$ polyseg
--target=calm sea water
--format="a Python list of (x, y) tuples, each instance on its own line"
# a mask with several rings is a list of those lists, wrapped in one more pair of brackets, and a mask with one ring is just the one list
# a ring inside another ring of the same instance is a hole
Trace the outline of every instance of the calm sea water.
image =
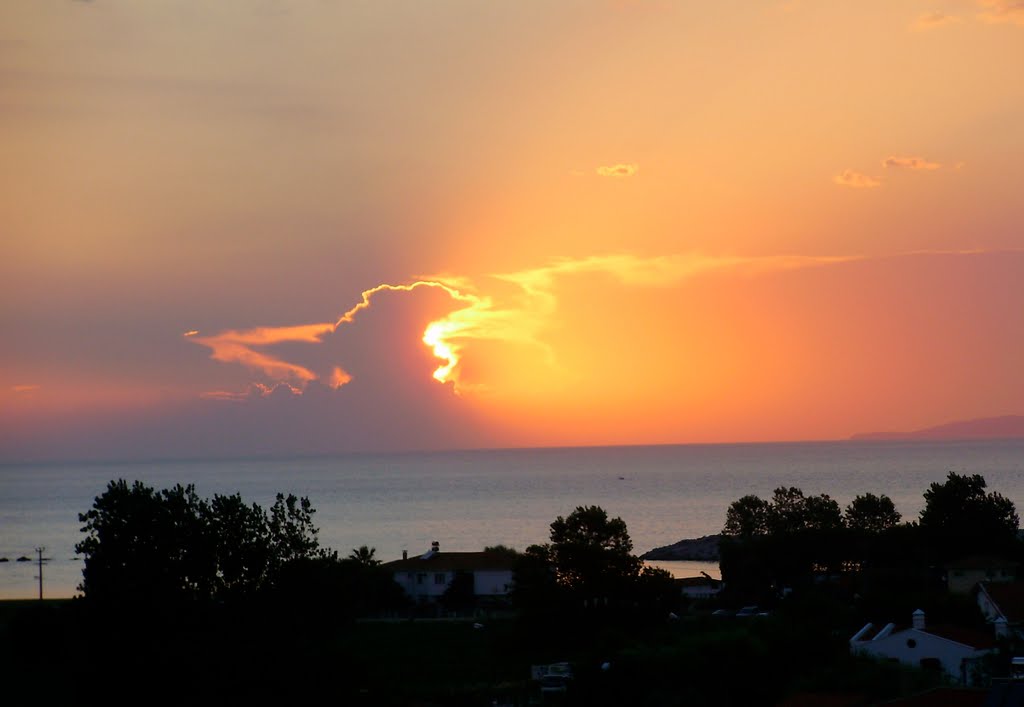
[[(719, 532), (729, 503), (750, 492), (766, 498), (777, 485), (798, 486), (808, 493), (829, 493), (843, 505), (862, 492), (888, 493), (905, 517), (916, 517), (923, 504), (922, 491), (951, 471), (983, 474), (992, 488), (1024, 507), (1024, 440), (967, 442), (847, 442), (508, 450), (340, 456), (327, 458), (16, 465), (0, 465), (0, 556), (11, 560), (0, 564), (0, 598), (37, 596), (36, 566), (14, 561), (20, 556), (34, 557), (33, 548), (45, 545), (44, 592), (47, 597), (72, 596), (80, 579), (81, 565), (72, 548), (81, 536), (77, 514), (86, 510), (111, 478), (139, 479), (158, 488), (194, 482), (200, 495), (240, 492), (246, 500), (270, 506), (277, 491), (311, 497), (322, 543), (344, 553), (362, 544), (373, 546), (382, 560), (398, 559), (403, 550), (420, 554), (436, 539), (443, 550), (476, 550), (498, 542), (521, 549), (547, 539), (549, 522), (581, 505), (598, 504), (626, 521), (637, 553), (682, 539)], [(679, 575), (696, 575), (703, 565), (690, 563), (671, 568)]]

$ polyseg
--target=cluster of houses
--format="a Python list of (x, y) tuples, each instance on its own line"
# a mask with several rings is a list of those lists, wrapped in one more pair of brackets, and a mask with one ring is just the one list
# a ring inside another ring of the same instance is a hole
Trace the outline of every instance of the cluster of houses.
[(983, 682), (984, 658), (996, 649), (1001, 642), (1024, 639), (1024, 581), (1016, 581), (1019, 564), (992, 557), (972, 557), (950, 565), (947, 569), (947, 587), (951, 593), (974, 596), (987, 625), (985, 629), (969, 626), (931, 623), (921, 609), (912, 612), (909, 622), (890, 621), (866, 624), (849, 639), (852, 653), (900, 662), (907, 665), (940, 671), (961, 685), (977, 685)]
[[(463, 575), (467, 586), (471, 583), (473, 595), (479, 600), (498, 600), (507, 597), (512, 587), (515, 559), (514, 555), (506, 552), (485, 551), (473, 552), (441, 552), (439, 544), (436, 540), (425, 554), (411, 557), (404, 551), (402, 559), (386, 563), (382, 567), (393, 574), (394, 579), (403, 589), (408, 597), (418, 604), (430, 603), (439, 600), (458, 577)], [(713, 597), (721, 590), (722, 583), (703, 572), (701, 577), (683, 578), (675, 580), (683, 597), (691, 599), (707, 599)]]
[[(977, 684), (982, 674), (982, 661), (1004, 639), (1024, 639), (1024, 581), (1016, 581), (1020, 567), (1016, 563), (990, 557), (972, 557), (951, 565), (946, 571), (948, 590), (953, 593), (975, 596), (981, 613), (989, 624), (987, 629), (930, 622), (924, 611), (918, 610), (908, 617), (887, 617), (877, 623), (868, 623), (850, 637), (851, 652), (943, 672), (951, 679), (963, 685)], [(411, 557), (403, 551), (403, 558), (382, 565), (416, 604), (436, 603), (460, 576), (463, 584), (479, 600), (500, 600), (507, 597), (512, 588), (515, 557), (509, 553), (489, 551), (475, 552), (442, 552), (435, 541), (430, 550), (421, 555)], [(721, 582), (705, 574), (701, 577), (677, 579), (681, 594), (691, 599), (712, 599), (721, 589)]]

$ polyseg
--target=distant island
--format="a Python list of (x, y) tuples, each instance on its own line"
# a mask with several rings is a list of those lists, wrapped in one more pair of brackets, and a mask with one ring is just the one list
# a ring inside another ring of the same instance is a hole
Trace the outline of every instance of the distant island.
[(852, 440), (936, 440), (1024, 438), (1024, 416), (1016, 415), (1001, 416), (959, 421), (908, 432), (883, 432), (861, 433), (850, 436)]
[(693, 539), (687, 539), (681, 540), (671, 545), (655, 548), (640, 556), (642, 560), (670, 561), (698, 561), (717, 562), (719, 558), (719, 542), (722, 536), (716, 534)]

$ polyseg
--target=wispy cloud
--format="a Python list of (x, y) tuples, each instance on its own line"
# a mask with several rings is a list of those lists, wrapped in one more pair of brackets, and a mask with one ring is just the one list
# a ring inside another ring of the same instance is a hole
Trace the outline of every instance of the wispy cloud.
[(317, 379), (317, 375), (307, 368), (287, 362), (273, 355), (261, 351), (256, 347), (265, 347), (285, 342), (319, 343), (324, 335), (333, 331), (335, 327), (331, 322), (280, 327), (262, 327), (245, 330), (228, 330), (211, 336), (201, 336), (195, 331), (187, 332), (184, 336), (192, 342), (211, 348), (211, 359), (227, 363), (238, 363), (252, 370), (261, 372), (274, 381), (298, 381), (303, 383)]
[(34, 391), (39, 390), (41, 386), (36, 384), (19, 384), (11, 387), (12, 391), (17, 394), (21, 394), (30, 393)]
[(634, 163), (622, 163), (618, 164), (596, 167), (596, 173), (600, 176), (604, 177), (621, 178), (632, 177), (638, 174), (639, 166)]
[(939, 170), (942, 166), (940, 163), (932, 162), (920, 157), (904, 156), (889, 156), (882, 161), (883, 166), (887, 168), (893, 168), (913, 170)]
[(847, 169), (833, 177), (833, 182), (841, 186), (860, 189), (876, 188), (882, 185), (882, 180), (850, 169)]
[(931, 11), (919, 15), (915, 21), (911, 24), (910, 29), (917, 31), (929, 31), (941, 27), (961, 22), (961, 18), (957, 16), (948, 14), (938, 11)]
[(982, 21), (992, 23), (1009, 23), (1024, 26), (1024, 1), (1018, 0), (977, 0), (977, 4), (983, 9), (978, 16)]

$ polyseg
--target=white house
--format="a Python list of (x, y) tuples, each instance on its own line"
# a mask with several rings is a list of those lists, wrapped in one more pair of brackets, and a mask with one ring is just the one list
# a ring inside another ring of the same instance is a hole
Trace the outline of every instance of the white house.
[(851, 652), (899, 662), (917, 667), (940, 669), (953, 679), (965, 685), (971, 684), (972, 666), (995, 647), (995, 634), (955, 626), (937, 626), (926, 628), (924, 611), (918, 610), (913, 613), (911, 627), (898, 628), (892, 623), (887, 624), (879, 630), (869, 622), (850, 639)]
[(422, 555), (410, 558), (403, 552), (403, 559), (385, 563), (382, 567), (392, 573), (395, 580), (404, 590), (408, 596), (418, 603), (436, 602), (445, 592), (458, 575), (471, 575), (473, 594), (479, 598), (498, 598), (507, 596), (512, 586), (515, 558), (507, 553), (499, 552), (441, 552), (438, 543), (434, 542), (430, 551)]

